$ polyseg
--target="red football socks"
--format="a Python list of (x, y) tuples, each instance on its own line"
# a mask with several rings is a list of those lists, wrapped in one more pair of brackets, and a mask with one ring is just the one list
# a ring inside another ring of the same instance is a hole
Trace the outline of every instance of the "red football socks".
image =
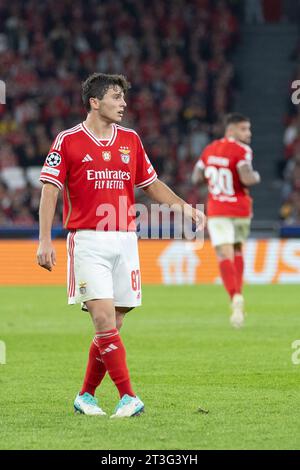
[(237, 286), (237, 279), (235, 266), (234, 262), (229, 259), (224, 259), (220, 261), (219, 262), (220, 271), (223, 283), (223, 284), (225, 288), (229, 294), (231, 298), (237, 293), (239, 293)]
[(244, 263), (243, 253), (241, 252), (235, 252), (235, 255), (234, 262), (236, 274), (237, 286), (238, 293), (242, 293), (243, 283)]
[(126, 352), (118, 331), (116, 328), (111, 330), (96, 333), (96, 336), (101, 357), (108, 373), (118, 389), (121, 398), (125, 393), (131, 396), (135, 396), (131, 384), (126, 362)]
[(81, 390), (80, 395), (84, 394), (86, 392), (94, 396), (96, 388), (99, 386), (105, 376), (106, 370), (105, 366), (101, 358), (98, 346), (97, 340), (96, 336), (90, 346), (89, 357), (86, 372), (83, 385)]

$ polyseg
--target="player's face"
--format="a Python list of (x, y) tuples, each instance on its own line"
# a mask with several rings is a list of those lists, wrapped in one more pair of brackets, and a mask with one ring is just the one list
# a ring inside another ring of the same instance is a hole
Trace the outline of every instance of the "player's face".
[(250, 144), (251, 142), (251, 135), (252, 137), (251, 128), (251, 123), (247, 121), (245, 121), (229, 126), (232, 128), (231, 131), (231, 135), (237, 140), (241, 142), (246, 144)]
[(100, 118), (106, 121), (111, 122), (121, 122), (125, 109), (127, 105), (124, 98), (124, 93), (121, 87), (117, 86), (113, 87), (110, 87), (102, 99), (103, 100), (97, 100), (99, 105), (98, 112)]

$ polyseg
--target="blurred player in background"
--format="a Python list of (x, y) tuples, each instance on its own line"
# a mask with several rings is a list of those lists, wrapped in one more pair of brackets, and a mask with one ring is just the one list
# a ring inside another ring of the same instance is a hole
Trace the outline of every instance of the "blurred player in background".
[(252, 167), (252, 151), (249, 145), (251, 141), (251, 124), (248, 118), (238, 113), (232, 113), (226, 117), (224, 138), (214, 141), (205, 148), (195, 166), (192, 176), (193, 184), (208, 183), (208, 201), (207, 205), (208, 229), (211, 241), (216, 251), (218, 259), (220, 272), (223, 284), (231, 299), (232, 314), (230, 319), (233, 327), (240, 328), (244, 323), (244, 298), (242, 294), (244, 265), (243, 252), (243, 243), (249, 235), (252, 212), (252, 201), (247, 188), (260, 182), (260, 176)]
[(40, 179), (44, 183), (40, 203), (40, 241), (37, 254), (38, 265), (50, 271), (56, 263), (56, 255), (51, 239), (51, 229), (59, 190), (64, 188), (64, 226), (69, 229), (67, 242), (68, 250), (68, 304), (81, 303), (91, 316), (96, 332), (90, 347), (89, 358), (84, 383), (74, 402), (75, 411), (89, 415), (105, 415), (94, 396), (107, 371), (119, 392), (120, 400), (113, 417), (128, 417), (140, 414), (144, 409), (144, 405), (133, 390), (127, 366), (125, 349), (119, 333), (125, 313), (141, 305), (141, 282), (135, 223), (135, 214), (128, 210), (134, 203), (134, 187), (142, 188), (148, 196), (156, 202), (170, 205), (177, 204), (189, 219), (198, 225), (203, 221), (202, 213), (188, 205), (159, 180), (137, 133), (133, 130), (119, 126), (126, 107), (125, 94), (130, 85), (122, 75), (92, 74), (83, 84), (82, 96), (87, 113), (86, 121), (60, 133), (55, 140), (46, 159)]

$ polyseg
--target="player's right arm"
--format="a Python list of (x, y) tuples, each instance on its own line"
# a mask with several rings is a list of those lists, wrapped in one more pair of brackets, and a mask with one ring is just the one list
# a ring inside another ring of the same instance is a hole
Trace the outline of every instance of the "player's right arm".
[(51, 239), (51, 230), (57, 203), (58, 193), (63, 187), (67, 172), (66, 155), (63, 139), (64, 133), (62, 132), (57, 137), (52, 145), (41, 172), (40, 180), (43, 184), (40, 202), (39, 215), (39, 246), (37, 252), (37, 261), (40, 266), (50, 271), (56, 263), (56, 254)]
[(251, 148), (247, 145), (239, 143), (238, 145), (239, 149), (239, 154), (237, 159), (236, 166), (240, 181), (245, 186), (252, 186), (256, 184), (260, 183), (261, 178), (258, 172), (253, 170), (252, 163), (253, 158), (253, 154)]
[(59, 188), (51, 183), (45, 183), (43, 186), (41, 195), (39, 213), (39, 244), (37, 252), (37, 261), (40, 266), (50, 271), (56, 263), (56, 255), (51, 238), (51, 231), (52, 225), (57, 203)]
[(205, 173), (205, 159), (207, 151), (207, 146), (203, 151), (194, 167), (193, 172), (191, 178), (192, 184), (196, 185), (200, 185), (206, 182)]
[(201, 165), (202, 162), (200, 161), (198, 162), (197, 162), (193, 170), (191, 180), (194, 185), (198, 185), (203, 183), (205, 181), (204, 166)]
[(151, 199), (160, 204), (167, 204), (167, 205), (183, 212), (186, 217), (190, 219), (196, 224), (197, 230), (201, 230), (205, 224), (205, 216), (202, 212), (188, 204), (176, 194), (164, 183), (157, 178), (157, 175), (146, 153), (140, 139), (138, 139), (138, 143), (137, 162), (138, 162), (135, 182), (135, 186), (143, 189), (146, 195)]

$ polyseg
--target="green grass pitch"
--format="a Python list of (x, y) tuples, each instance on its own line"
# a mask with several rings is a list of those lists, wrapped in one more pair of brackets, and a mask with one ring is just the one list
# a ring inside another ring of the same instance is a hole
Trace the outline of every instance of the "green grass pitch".
[[(300, 449), (300, 366), (292, 363), (292, 342), (300, 338), (299, 286), (247, 286), (245, 290), (248, 314), (246, 327), (239, 331), (231, 329), (226, 295), (220, 286), (145, 286), (143, 292), (143, 307), (128, 314), (122, 333), (134, 388), (146, 404), (146, 413), (140, 417), (123, 420), (73, 415), (73, 400), (81, 385), (86, 363), (88, 347), (93, 335), (92, 325), (87, 314), (82, 313), (78, 306), (67, 307), (64, 287), (1, 287), (0, 339), (7, 344), (7, 364), (0, 367), (0, 449), (172, 449)], [(118, 400), (118, 394), (107, 376), (97, 395), (104, 410), (111, 415)], [(198, 412), (199, 408), (209, 410), (208, 414)]]

